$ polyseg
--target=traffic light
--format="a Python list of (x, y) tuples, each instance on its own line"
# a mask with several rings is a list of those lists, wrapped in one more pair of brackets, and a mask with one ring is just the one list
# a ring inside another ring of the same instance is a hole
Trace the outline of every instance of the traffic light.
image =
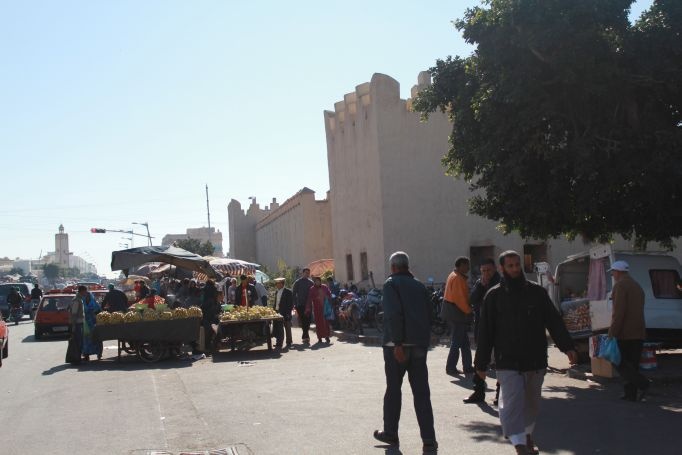
[(106, 233), (106, 229), (100, 228), (92, 228), (90, 229), (91, 233)]

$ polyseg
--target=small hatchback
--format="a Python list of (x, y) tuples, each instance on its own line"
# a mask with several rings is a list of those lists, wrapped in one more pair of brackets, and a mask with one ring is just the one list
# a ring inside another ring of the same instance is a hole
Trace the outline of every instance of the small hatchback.
[(68, 310), (75, 294), (48, 294), (42, 298), (37, 310), (34, 321), (34, 335), (36, 340), (42, 339), (43, 335), (48, 333), (57, 334), (66, 334), (70, 333), (69, 313)]

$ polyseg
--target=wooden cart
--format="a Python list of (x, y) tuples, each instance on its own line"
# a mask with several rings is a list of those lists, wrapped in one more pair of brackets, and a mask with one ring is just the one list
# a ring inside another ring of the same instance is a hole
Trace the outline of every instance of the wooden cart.
[(272, 350), (272, 336), (274, 324), (282, 324), (283, 318), (280, 316), (276, 317), (250, 320), (235, 320), (221, 321), (218, 327), (217, 340), (214, 349), (218, 350), (220, 341), (225, 340), (232, 350), (236, 350), (238, 342), (253, 343), (266, 341), (269, 352)]

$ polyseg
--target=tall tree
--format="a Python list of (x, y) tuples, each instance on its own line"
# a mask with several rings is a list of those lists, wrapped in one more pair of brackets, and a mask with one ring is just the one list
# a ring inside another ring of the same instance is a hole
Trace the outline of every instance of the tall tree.
[(210, 242), (206, 241), (201, 244), (200, 240), (189, 237), (187, 239), (183, 239), (175, 241), (175, 245), (186, 250), (199, 255), (204, 256), (212, 255), (214, 252), (214, 246)]
[(634, 25), (627, 20), (632, 0), (487, 0), (483, 6), (467, 10), (465, 17), (455, 23), (467, 41), (477, 47), (471, 56), (440, 59), (431, 70), (433, 84), (419, 93), (413, 107), (425, 117), (437, 110), (447, 113), (454, 123), (448, 152), (442, 161), (448, 173), (468, 180), (475, 194), (470, 201), (471, 212), (499, 222), (506, 233), (516, 231), (525, 237), (583, 236), (587, 240), (609, 241), (615, 233), (636, 240), (639, 246), (654, 240), (670, 246), (672, 238), (682, 235), (682, 2), (675, 0), (657, 0)]
[(59, 265), (52, 263), (43, 265), (43, 273), (46, 279), (53, 285), (60, 274), (60, 269)]

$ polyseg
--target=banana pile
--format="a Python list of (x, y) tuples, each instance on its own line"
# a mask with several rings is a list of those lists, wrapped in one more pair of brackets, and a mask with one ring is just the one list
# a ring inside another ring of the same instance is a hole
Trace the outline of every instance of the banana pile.
[(201, 318), (203, 315), (202, 311), (199, 307), (195, 306), (191, 306), (187, 309), (188, 317), (194, 317)]
[(267, 319), (278, 318), (280, 315), (270, 307), (256, 306), (254, 307), (236, 307), (229, 311), (221, 315), (220, 320), (223, 321), (230, 321), (234, 320), (241, 321), (245, 321), (261, 319)]
[(112, 312), (110, 318), (110, 324), (119, 324), (124, 322), (124, 313), (120, 312)]
[(164, 311), (160, 313), (159, 314), (159, 319), (162, 320), (169, 320), (173, 319), (173, 313), (170, 311)]
[(187, 309), (183, 308), (179, 307), (181, 308), (176, 308), (172, 311), (173, 319), (184, 319), (188, 317)]
[(142, 317), (140, 313), (136, 311), (128, 311), (124, 316), (124, 322), (127, 323), (138, 322), (142, 320)]
[(102, 311), (96, 315), (96, 324), (101, 325), (105, 325), (110, 323), (111, 319), (111, 313), (110, 313), (106, 311)]
[(142, 316), (142, 320), (147, 321), (154, 321), (159, 319), (159, 315), (156, 310), (149, 308), (148, 308), (143, 311)]

